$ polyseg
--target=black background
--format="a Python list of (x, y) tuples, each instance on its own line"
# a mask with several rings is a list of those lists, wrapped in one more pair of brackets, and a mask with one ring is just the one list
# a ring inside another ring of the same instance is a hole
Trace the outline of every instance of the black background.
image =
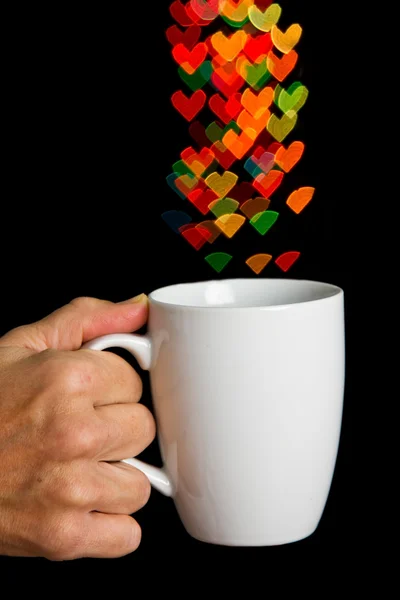
[[(37, 8), (7, 14), (8, 38), (3, 94), (8, 109), (3, 113), (4, 126), (0, 248), (2, 259), (0, 333), (40, 318), (77, 296), (87, 295), (118, 301), (172, 283), (220, 277), (204, 261), (204, 249), (197, 253), (162, 222), (161, 212), (180, 207), (196, 219), (197, 215), (168, 188), (165, 179), (183, 148), (192, 144), (186, 123), (171, 106), (170, 95), (182, 88), (164, 31), (174, 22), (168, 12), (168, 0), (127, 9), (111, 6), (90, 11), (66, 6), (40, 13)], [(311, 1), (283, 2), (282, 28), (298, 21), (305, 31), (297, 49), (300, 57), (296, 75), (311, 91), (301, 114), (295, 137), (306, 142), (306, 154), (292, 174), (277, 203), (283, 201), (286, 192), (306, 184), (318, 189), (310, 206), (299, 216), (288, 214), (282, 203), (283, 217), (269, 239), (239, 232), (232, 242), (216, 244), (214, 250), (226, 250), (235, 256), (221, 277), (255, 277), (244, 263), (247, 257), (257, 252), (300, 250), (303, 255), (289, 273), (291, 277), (324, 280), (344, 288), (346, 301), (347, 375), (342, 435), (334, 480), (324, 515), (315, 534), (303, 541), (275, 548), (225, 548), (196, 542), (185, 533), (171, 501), (153, 491), (149, 504), (136, 515), (143, 529), (143, 542), (135, 554), (113, 561), (87, 559), (69, 563), (51, 563), (43, 559), (0, 558), (0, 573), (15, 580), (22, 569), (38, 578), (54, 575), (73, 577), (115, 576), (122, 582), (136, 569), (141, 575), (147, 566), (178, 568), (182, 565), (239, 564), (246, 572), (257, 562), (297, 560), (310, 552), (345, 557), (357, 547), (356, 520), (353, 483), (353, 423), (356, 402), (352, 364), (354, 357), (354, 275), (350, 234), (354, 226), (347, 200), (343, 170), (343, 132), (345, 128), (346, 70), (341, 68), (344, 52), (335, 27), (322, 2)], [(141, 456), (152, 463), (161, 464), (156, 442)], [(274, 265), (268, 265), (263, 277), (286, 276)], [(143, 401), (151, 407), (147, 374)], [(214, 119), (206, 112), (201, 118), (203, 125)]]

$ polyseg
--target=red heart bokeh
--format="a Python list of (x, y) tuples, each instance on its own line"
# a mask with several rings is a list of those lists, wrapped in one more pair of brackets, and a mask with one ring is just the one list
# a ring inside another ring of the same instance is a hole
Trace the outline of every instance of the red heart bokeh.
[(188, 50), (186, 46), (182, 43), (174, 47), (172, 52), (173, 56), (176, 61), (180, 66), (187, 62), (193, 70), (193, 71), (197, 70), (204, 61), (206, 57), (208, 52), (207, 47), (204, 43), (198, 43), (192, 50)]
[(272, 49), (273, 45), (272, 39), (270, 33), (264, 33), (266, 34), (255, 36), (249, 36), (243, 51), (250, 60), (254, 63), (263, 55), (267, 55), (270, 50)]
[(237, 160), (235, 156), (226, 148), (222, 142), (216, 142), (210, 147), (220, 165), (225, 169), (223, 170), (229, 170), (232, 165)]
[(188, 50), (192, 50), (197, 43), (200, 37), (201, 33), (201, 28), (197, 25), (189, 26), (183, 33), (176, 24), (167, 29), (166, 34), (168, 40), (172, 46), (176, 46), (179, 44), (183, 44)]
[(190, 98), (186, 97), (184, 93), (180, 90), (175, 92), (171, 98), (172, 103), (176, 110), (189, 122), (193, 120), (205, 105), (207, 97), (203, 90), (198, 90), (192, 94)]
[(189, 201), (205, 216), (209, 211), (209, 205), (214, 201), (218, 199), (218, 196), (210, 189), (203, 190), (199, 189), (196, 189), (188, 195)]

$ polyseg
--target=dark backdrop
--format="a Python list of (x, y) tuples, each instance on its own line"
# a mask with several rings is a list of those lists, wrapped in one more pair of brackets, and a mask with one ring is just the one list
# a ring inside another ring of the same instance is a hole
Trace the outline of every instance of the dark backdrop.
[[(164, 224), (160, 217), (162, 211), (183, 206), (164, 181), (181, 150), (192, 143), (184, 121), (171, 106), (170, 95), (181, 86), (164, 31), (172, 22), (166, 0), (124, 10), (113, 6), (92, 11), (67, 6), (41, 12), (36, 8), (16, 10), (6, 18), (8, 37), (3, 93), (7, 108), (2, 117), (5, 127), (0, 228), (2, 309), (0, 315), (0, 334), (19, 324), (36, 320), (77, 296), (88, 295), (118, 301), (169, 283), (219, 277), (204, 261), (204, 251), (196, 252)], [(290, 277), (316, 279), (340, 285), (346, 293), (347, 377), (342, 437), (333, 484), (324, 514), (316, 534), (303, 541), (283, 547), (250, 549), (216, 547), (195, 541), (186, 534), (171, 502), (154, 491), (148, 504), (137, 516), (143, 528), (143, 542), (136, 554), (114, 561), (87, 560), (58, 564), (39, 559), (0, 559), (0, 572), (15, 579), (22, 570), (43, 579), (54, 574), (73, 578), (81, 574), (128, 577), (125, 566), (142, 573), (145, 565), (216, 564), (238, 560), (245, 572), (257, 561), (298, 559), (311, 551), (344, 555), (357, 546), (353, 492), (353, 423), (355, 399), (351, 364), (354, 356), (354, 284), (348, 262), (351, 229), (350, 206), (346, 206), (342, 139), (345, 93), (341, 48), (334, 25), (321, 2), (282, 2), (284, 23), (299, 22), (305, 30), (298, 48), (300, 59), (299, 79), (310, 89), (310, 98), (300, 114), (299, 134), (308, 148), (291, 182), (318, 188), (312, 203), (300, 217), (287, 216), (271, 242), (275, 252), (298, 248), (304, 254), (290, 272)], [(226, 247), (235, 256), (221, 277), (253, 277), (244, 260), (251, 253), (268, 251), (268, 244), (255, 246), (239, 235)], [(160, 462), (156, 442), (142, 456), (149, 461)], [(270, 264), (264, 276), (283, 276), (277, 267)], [(151, 406), (146, 373), (144, 403)]]

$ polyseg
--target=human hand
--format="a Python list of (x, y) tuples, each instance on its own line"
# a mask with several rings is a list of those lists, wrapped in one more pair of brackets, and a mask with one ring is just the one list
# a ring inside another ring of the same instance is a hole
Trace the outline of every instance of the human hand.
[(84, 342), (105, 334), (133, 332), (147, 321), (147, 298), (142, 297), (118, 304), (90, 298), (78, 298), (39, 322), (12, 330), (0, 339), (0, 554), (15, 556), (39, 556), (54, 560), (68, 560), (80, 557), (119, 557), (134, 551), (140, 543), (141, 529), (131, 515), (146, 503), (150, 494), (150, 484), (144, 474), (129, 465), (116, 461), (139, 454), (155, 437), (155, 424), (152, 415), (139, 401), (142, 391), (141, 379), (128, 363), (113, 353), (79, 349)]

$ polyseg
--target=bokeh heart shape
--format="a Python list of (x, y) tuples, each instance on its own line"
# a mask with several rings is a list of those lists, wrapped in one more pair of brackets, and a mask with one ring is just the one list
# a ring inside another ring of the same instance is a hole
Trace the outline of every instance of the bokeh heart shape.
[[(201, 254), (211, 245), (228, 244), (237, 235), (236, 247), (249, 243), (252, 235), (265, 241), (278, 240), (281, 221), (288, 217), (288, 211), (271, 209), (271, 196), (274, 209), (284, 204), (298, 219), (315, 195), (315, 188), (306, 185), (290, 187), (291, 173), (304, 154), (305, 146), (303, 141), (289, 139), (298, 122), (298, 114), (308, 99), (309, 89), (295, 78), (300, 56), (295, 49), (302, 37), (302, 27), (297, 23), (281, 28), (282, 7), (272, 0), (174, 0), (170, 6), (170, 13), (175, 22), (165, 31), (182, 86), (171, 95), (171, 105), (187, 123), (192, 140), (181, 153), (166, 181), (177, 202), (185, 204), (195, 217), (184, 210), (167, 210), (161, 216), (174, 233), (185, 239), (186, 245)], [(295, 250), (283, 251), (275, 255), (263, 249), (242, 260), (255, 276), (275, 268), (286, 274), (300, 258), (300, 252)], [(216, 250), (205, 254), (204, 259), (217, 274), (236, 262), (230, 252)], [(207, 116), (214, 113), (214, 121)]]

